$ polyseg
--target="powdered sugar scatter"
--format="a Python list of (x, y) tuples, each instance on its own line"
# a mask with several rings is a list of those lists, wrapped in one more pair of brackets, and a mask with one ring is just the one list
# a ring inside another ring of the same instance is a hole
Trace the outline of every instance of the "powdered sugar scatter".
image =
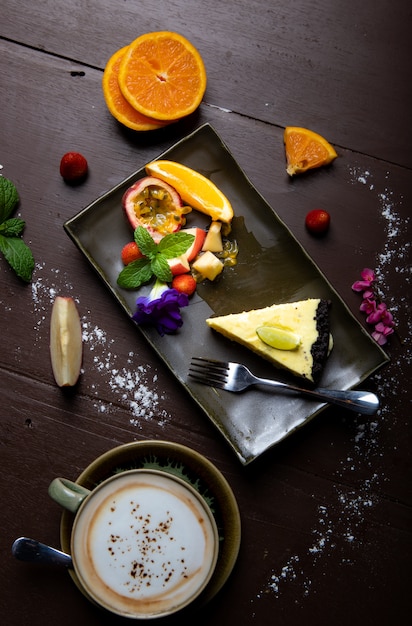
[(70, 295), (72, 288), (64, 277), (58, 281), (66, 284), (66, 290), (65, 294), (60, 294), (54, 280), (60, 273), (60, 269), (50, 269), (51, 276), (42, 276), (45, 269), (45, 263), (36, 263), (33, 275), (33, 279), (31, 284), (32, 296), (32, 300), (34, 308), (34, 326), (36, 341), (40, 339), (40, 331), (43, 324), (50, 314), (50, 308), (57, 295)]
[[(341, 559), (342, 566), (349, 566), (354, 564), (356, 560), (356, 553), (352, 549), (360, 542), (367, 524), (365, 515), (376, 503), (375, 489), (382, 480), (376, 473), (372, 473), (370, 478), (366, 480), (355, 490), (346, 490), (342, 487), (336, 488), (334, 494), (329, 498), (327, 503), (319, 504), (316, 509), (316, 520), (311, 532), (312, 540), (302, 554), (294, 554), (278, 569), (273, 569), (266, 587), (257, 594), (258, 599), (265, 593), (272, 592), (277, 596), (281, 594), (283, 585), (289, 582), (300, 588), (302, 598), (307, 597), (312, 589), (312, 580), (309, 572), (316, 568), (321, 568), (323, 561), (337, 551), (344, 555)], [(362, 465), (362, 453), (354, 452), (354, 455), (341, 461), (341, 472), (346, 473), (349, 464), (351, 470), (355, 469), (356, 464)], [(370, 443), (365, 441), (366, 447)]]
[[(411, 220), (410, 215), (404, 216), (400, 215), (399, 208), (403, 202), (403, 197), (396, 198), (392, 190), (388, 187), (387, 182), (391, 179), (388, 172), (386, 178), (386, 183), (381, 190), (375, 185), (377, 205), (386, 238), (382, 249), (377, 254), (374, 268), (379, 294), (399, 324), (399, 315), (406, 316), (406, 327), (410, 328), (408, 311), (410, 306), (409, 299), (412, 269), (411, 258), (411, 238), (406, 235), (410, 232)], [(398, 294), (393, 294), (391, 287), (391, 278), (394, 274), (401, 278), (404, 283), (403, 289)], [(409, 332), (409, 336), (403, 336), (402, 340), (407, 344), (411, 344), (411, 337)], [(358, 171), (358, 177), (354, 179), (362, 182), (362, 176)], [(406, 352), (404, 358), (408, 358)], [(373, 176), (369, 172), (369, 177)]]
[[(104, 403), (99, 397), (99, 389), (94, 385), (89, 386), (89, 392), (96, 397), (95, 408), (97, 412), (106, 414), (111, 411), (115, 411), (119, 405), (127, 407), (130, 413), (130, 424), (140, 429), (144, 421), (156, 420), (159, 426), (164, 427), (171, 417), (160, 406), (160, 402), (163, 398), (156, 389), (157, 375), (152, 373), (149, 366), (143, 365), (134, 365), (134, 352), (129, 352), (126, 363), (119, 366), (118, 357), (114, 349), (114, 338), (108, 338), (106, 332), (92, 322), (92, 313), (88, 312), (87, 317), (82, 318), (82, 336), (84, 350), (89, 350), (92, 357), (92, 367), (99, 373), (102, 386), (111, 390), (112, 400)], [(73, 287), (69, 282), (66, 276), (61, 276), (59, 269), (47, 269), (44, 263), (36, 265), (31, 286), (34, 312), (34, 325), (36, 340), (41, 339), (41, 331), (43, 327), (49, 332), (49, 323), (51, 307), (57, 295), (70, 296), (78, 303), (73, 294)], [(83, 371), (84, 383), (87, 387), (87, 371)], [(61, 292), (61, 285), (64, 285), (64, 293)]]
[[(359, 419), (352, 438), (350, 454), (340, 460), (336, 470), (337, 484), (328, 500), (317, 505), (314, 523), (311, 533), (312, 540), (301, 553), (292, 555), (282, 564), (272, 570), (266, 586), (257, 595), (257, 599), (268, 593), (281, 594), (283, 586), (288, 583), (301, 590), (301, 599), (307, 597), (313, 588), (310, 571), (321, 568), (331, 554), (340, 551), (342, 568), (356, 564), (356, 546), (361, 545), (368, 525), (368, 516), (379, 501), (378, 495), (386, 479), (380, 467), (380, 459), (394, 450), (388, 449), (387, 432), (398, 427), (396, 416), (388, 410), (385, 399), (391, 397), (392, 406), (396, 397), (401, 407), (406, 391), (402, 388), (403, 364), (410, 362), (411, 354), (410, 346), (412, 335), (411, 326), (407, 322), (407, 335), (401, 337), (405, 348), (401, 359), (393, 359), (384, 371), (380, 370), (373, 377), (381, 396), (381, 407), (375, 419)], [(351, 184), (365, 185), (374, 194), (385, 237), (383, 249), (378, 252), (376, 259), (371, 259), (383, 300), (396, 318), (397, 314), (407, 315), (409, 305), (406, 300), (410, 291), (411, 270), (410, 257), (410, 239), (405, 236), (410, 226), (410, 218), (400, 216), (399, 209), (403, 198), (395, 198), (393, 193), (388, 187), (389, 173), (387, 173), (383, 189), (379, 189), (371, 171), (349, 168)], [(390, 278), (393, 272), (401, 276), (405, 283), (401, 293), (393, 294), (390, 287)], [(345, 486), (345, 481), (353, 472), (358, 476), (365, 476), (365, 469), (370, 473), (367, 477), (356, 482), (356, 490)]]
[[(410, 257), (411, 241), (407, 239), (403, 241), (399, 240), (400, 236), (408, 231), (410, 227), (410, 215), (405, 218), (400, 216), (397, 206), (402, 204), (402, 198), (395, 198), (393, 192), (388, 186), (384, 186), (383, 189), (378, 189), (376, 184), (373, 181), (373, 176), (371, 172), (367, 170), (363, 171), (355, 167), (349, 167), (352, 185), (357, 183), (368, 186), (369, 190), (376, 190), (377, 203), (383, 221), (386, 234), (386, 241), (383, 250), (378, 253), (376, 270), (379, 278), (383, 278), (385, 268), (394, 261), (396, 262), (394, 267), (395, 271), (406, 275), (407, 282), (410, 283), (411, 270)], [(390, 174), (386, 173), (386, 180), (390, 180)]]
[(367, 185), (370, 190), (374, 190), (374, 185), (371, 181), (371, 173), (369, 170), (365, 170), (355, 167), (350, 166), (351, 184), (359, 183), (365, 185)]
[[(157, 378), (157, 374), (151, 375), (149, 366), (133, 365), (134, 353), (130, 351), (125, 366), (118, 367), (118, 358), (113, 349), (114, 339), (108, 339), (106, 333), (101, 329), (87, 321), (83, 321), (83, 344), (88, 346), (93, 355), (93, 364), (105, 382), (112, 391), (115, 399), (111, 405), (103, 404), (100, 399), (96, 401), (95, 407), (98, 412), (105, 413), (112, 407), (115, 401), (127, 406), (131, 414), (130, 423), (141, 429), (143, 421), (155, 419), (162, 428), (169, 420), (169, 415), (164, 411), (159, 409), (159, 402), (162, 398), (154, 388)], [(95, 390), (96, 396), (99, 391)]]

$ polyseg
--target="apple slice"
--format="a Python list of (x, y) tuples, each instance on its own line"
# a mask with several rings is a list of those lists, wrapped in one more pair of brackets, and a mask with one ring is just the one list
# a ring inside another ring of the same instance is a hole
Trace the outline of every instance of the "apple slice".
[(50, 323), (50, 350), (51, 362), (54, 378), (59, 387), (74, 386), (79, 378), (82, 361), (82, 333), (80, 320), (77, 308), (74, 300), (70, 297), (57, 296), (53, 304)]
[(173, 276), (186, 273), (190, 272), (190, 267), (189, 262), (194, 259), (202, 248), (206, 235), (206, 231), (197, 227), (183, 229), (180, 231), (194, 236), (194, 240), (190, 247), (181, 256), (168, 260)]
[(223, 246), (221, 232), (222, 222), (212, 221), (210, 225), (209, 229), (206, 235), (202, 248), (203, 251), (218, 252), (223, 251)]
[(181, 274), (188, 273), (190, 270), (190, 266), (185, 254), (178, 257), (172, 259), (168, 259), (168, 263), (170, 268), (173, 275), (174, 276)]
[(202, 248), (204, 241), (206, 237), (206, 232), (204, 229), (197, 227), (190, 228), (186, 228), (180, 231), (186, 233), (194, 235), (194, 240), (192, 244), (184, 254), (189, 262), (195, 258)]

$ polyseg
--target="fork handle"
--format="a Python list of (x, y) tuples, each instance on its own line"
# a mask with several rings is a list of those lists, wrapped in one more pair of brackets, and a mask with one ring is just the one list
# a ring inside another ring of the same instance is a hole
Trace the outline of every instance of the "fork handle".
[(309, 397), (315, 400), (319, 400), (345, 408), (362, 414), (369, 415), (375, 414), (379, 407), (379, 400), (376, 395), (368, 391), (338, 390), (334, 390), (319, 388), (313, 390), (305, 389), (277, 381), (266, 379), (256, 378), (256, 384), (262, 384), (287, 389), (298, 392), (302, 395)]

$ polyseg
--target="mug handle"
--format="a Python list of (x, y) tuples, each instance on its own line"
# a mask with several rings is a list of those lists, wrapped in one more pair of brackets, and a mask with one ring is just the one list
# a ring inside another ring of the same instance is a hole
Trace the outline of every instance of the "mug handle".
[(50, 483), (48, 491), (51, 498), (66, 509), (73, 513), (76, 513), (82, 502), (90, 493), (90, 491), (82, 486), (65, 478), (56, 478)]

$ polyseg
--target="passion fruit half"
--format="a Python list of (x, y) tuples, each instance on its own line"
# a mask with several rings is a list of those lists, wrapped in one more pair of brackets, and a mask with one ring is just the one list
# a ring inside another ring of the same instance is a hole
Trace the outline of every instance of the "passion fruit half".
[(139, 226), (146, 228), (156, 242), (166, 235), (178, 231), (186, 222), (185, 215), (191, 211), (191, 207), (185, 206), (178, 192), (169, 184), (153, 176), (148, 176), (137, 181), (123, 194), (122, 204), (129, 222), (134, 230)]

